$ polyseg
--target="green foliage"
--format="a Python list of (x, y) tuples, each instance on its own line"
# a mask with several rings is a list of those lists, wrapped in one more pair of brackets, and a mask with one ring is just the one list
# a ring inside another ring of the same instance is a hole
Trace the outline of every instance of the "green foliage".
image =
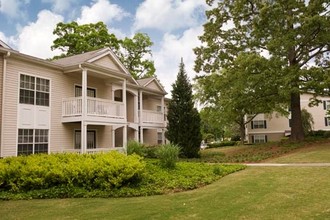
[(180, 152), (180, 147), (176, 146), (178, 145), (168, 144), (164, 144), (166, 145), (161, 145), (161, 146), (157, 148), (156, 154), (157, 156), (160, 160), (160, 165), (164, 168), (172, 169), (175, 168), (177, 160), (178, 160)]
[(210, 143), (208, 145), (209, 148), (214, 148), (228, 146), (233, 146), (237, 144), (237, 142), (235, 141), (224, 141), (220, 142)]
[[(206, 13), (208, 19), (204, 27), (204, 32), (200, 39), (203, 44), (193, 50), (197, 57), (195, 61), (195, 70), (211, 73), (224, 69), (230, 70), (234, 66), (238, 66), (233, 63), (242, 52), (248, 51), (254, 53), (267, 52), (264, 64), (268, 64), (272, 73), (267, 80), (266, 74), (261, 74), (260, 87), (266, 84), (280, 88), (277, 95), (270, 97), (271, 103), (279, 97), (289, 101), (292, 117), (291, 140), (302, 140), (304, 137), (301, 117), (300, 94), (305, 92), (312, 91), (317, 95), (327, 94), (330, 87), (329, 61), (330, 23), (329, 0), (311, 1), (260, 1), (230, 0), (219, 1), (207, 0), (211, 8)], [(247, 103), (254, 99), (254, 90), (246, 90), (242, 89), (229, 92), (238, 96), (242, 92), (253, 92)], [(259, 72), (259, 66), (252, 64), (250, 69)], [(309, 62), (313, 62), (314, 66), (310, 67)], [(265, 95), (269, 93), (266, 86)], [(250, 82), (249, 77), (246, 84)]]
[(55, 154), (49, 155), (41, 154), (8, 158), (0, 160), (0, 191), (7, 190), (15, 192), (49, 188), (56, 187), (78, 187), (86, 189), (111, 189), (123, 186), (138, 180), (144, 170), (145, 166), (140, 157), (136, 155), (128, 156), (114, 151), (106, 154)]
[(303, 128), (305, 136), (307, 136), (313, 129), (314, 122), (312, 114), (307, 111), (306, 109), (302, 109), (301, 113), (302, 123)]
[(129, 155), (136, 154), (140, 156), (145, 157), (146, 153), (145, 152), (145, 146), (143, 144), (133, 140), (130, 140), (127, 144), (127, 154)]
[(102, 22), (80, 25), (75, 21), (68, 23), (59, 22), (52, 33), (58, 37), (54, 40), (51, 50), (60, 49), (63, 53), (59, 56), (57, 56), (52, 59), (57, 59), (69, 56), (80, 54), (102, 48), (108, 47), (113, 51), (135, 79), (150, 77), (154, 76), (155, 72), (154, 61), (145, 57), (152, 57), (151, 47), (153, 43), (148, 35), (144, 33), (137, 33), (131, 38), (126, 38), (122, 40), (119, 39), (113, 34), (108, 33), (107, 26)]
[(200, 128), (200, 117), (198, 112), (194, 105), (192, 94), (192, 87), (188, 79), (187, 75), (185, 71), (183, 62), (181, 61), (177, 78), (175, 82), (172, 86), (173, 88), (171, 92), (172, 98), (168, 105), (168, 112), (167, 117), (168, 121), (166, 137), (172, 143), (181, 147), (182, 155), (189, 158), (198, 157), (199, 155), (200, 144), (202, 139)]
[(212, 140), (218, 140), (219, 138), (223, 138), (224, 134), (224, 126), (223, 121), (219, 120), (219, 116), (214, 110), (213, 112), (211, 108), (204, 108), (200, 110), (201, 126), (201, 132), (204, 140), (208, 142)]
[(109, 197), (121, 197), (142, 196), (163, 194), (171, 192), (178, 192), (197, 188), (209, 184), (222, 177), (231, 173), (244, 169), (246, 167), (242, 165), (213, 165), (201, 163), (182, 162), (178, 162), (175, 169), (163, 169), (159, 164), (157, 160), (147, 160), (145, 170), (141, 176), (141, 180), (122, 185), (121, 187), (101, 189), (87, 189), (82, 187), (70, 186), (56, 186), (46, 189), (34, 189), (27, 191), (21, 191), (17, 192), (0, 190), (0, 199), (4, 200), (13, 199), (29, 199), (52, 198), (72, 198)]

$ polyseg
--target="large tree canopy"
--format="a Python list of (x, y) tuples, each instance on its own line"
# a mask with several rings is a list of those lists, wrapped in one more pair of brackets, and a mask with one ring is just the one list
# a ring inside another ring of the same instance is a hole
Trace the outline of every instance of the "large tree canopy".
[(219, 1), (205, 0), (213, 8), (206, 12), (208, 20), (204, 27), (204, 33), (200, 38), (204, 45), (194, 49), (197, 56), (195, 63), (195, 70), (209, 73), (233, 66), (233, 62), (241, 52), (265, 52), (270, 62), (277, 61), (277, 65), (272, 65), (275, 69), (274, 73), (279, 81), (281, 92), (288, 99), (291, 110), (292, 122), (291, 140), (302, 140), (304, 136), (301, 117), (300, 94), (307, 91), (311, 91), (318, 95), (329, 91), (329, 85), (330, 17), (330, 5), (329, 0), (257, 0), (225, 0)]
[(232, 66), (202, 77), (196, 78), (196, 97), (201, 103), (208, 107), (208, 111), (214, 111), (213, 115), (217, 115), (223, 126), (231, 126), (234, 122), (240, 129), (241, 142), (243, 142), (245, 137), (245, 125), (251, 121), (258, 113), (270, 113), (275, 110), (285, 114), (287, 109), (285, 107), (286, 102), (279, 86), (278, 77), (275, 68), (280, 61), (273, 60), (269, 60), (255, 53), (241, 53), (233, 62)]
[(130, 72), (135, 79), (150, 77), (154, 75), (155, 71), (154, 62), (150, 59), (152, 56), (151, 47), (153, 43), (147, 34), (141, 33), (136, 33), (132, 39), (127, 37), (122, 40), (118, 39), (114, 34), (109, 33), (106, 25), (102, 22), (80, 25), (76, 22), (66, 23), (59, 22), (53, 32), (53, 34), (59, 36), (55, 39), (51, 48), (52, 50), (59, 49), (64, 53), (59, 56), (55, 56), (54, 59), (75, 55), (102, 48), (107, 47), (111, 48), (112, 50), (119, 58), (124, 65)]

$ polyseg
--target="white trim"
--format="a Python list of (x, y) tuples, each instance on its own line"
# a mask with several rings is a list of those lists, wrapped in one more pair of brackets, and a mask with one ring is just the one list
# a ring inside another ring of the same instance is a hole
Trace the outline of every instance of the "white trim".
[[(9, 58), (10, 54), (10, 52), (7, 52), (7, 54), (3, 56), (3, 71), (2, 94), (2, 107), (1, 112), (2, 110), (1, 121), (1, 132), (0, 149), (0, 157), (3, 157), (4, 138), (4, 126), (5, 126), (4, 122), (5, 102), (6, 84), (7, 66), (7, 58)], [(4, 42), (2, 41), (0, 40), (0, 42)]]
[(152, 79), (143, 85), (145, 87), (146, 87), (153, 81), (155, 81), (157, 85), (162, 91), (166, 93), (165, 89), (164, 88), (160, 83), (154, 76), (153, 78), (150, 78)]
[[(95, 91), (95, 98), (97, 98), (98, 90), (97, 92), (98, 88), (96, 87), (92, 87), (87, 85), (87, 89), (94, 89)], [(74, 88), (72, 89), (74, 89), (73, 93), (73, 97), (77, 97), (75, 95), (75, 90), (76, 86), (81, 87), (82, 89), (82, 85), (78, 83), (74, 83)]]

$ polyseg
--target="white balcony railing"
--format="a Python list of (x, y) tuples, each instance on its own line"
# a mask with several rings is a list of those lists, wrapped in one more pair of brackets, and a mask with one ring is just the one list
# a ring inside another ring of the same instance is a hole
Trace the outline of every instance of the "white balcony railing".
[(164, 118), (163, 113), (155, 111), (147, 110), (143, 110), (142, 113), (142, 122), (145, 123), (164, 123)]
[[(105, 117), (114, 118), (118, 118), (123, 119), (124, 117), (124, 104), (121, 102), (119, 102), (103, 99), (88, 97), (87, 100), (87, 116)], [(67, 98), (63, 99), (62, 104), (62, 116), (65, 117), (70, 117), (81, 116), (82, 114), (82, 97), (74, 97), (70, 98)]]

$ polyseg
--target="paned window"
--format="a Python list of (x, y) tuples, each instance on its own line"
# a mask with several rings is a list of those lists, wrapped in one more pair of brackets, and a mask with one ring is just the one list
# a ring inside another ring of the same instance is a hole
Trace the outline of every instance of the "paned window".
[(48, 153), (48, 130), (46, 129), (18, 129), (18, 140), (17, 151), (17, 155), (25, 155), (41, 153)]
[[(88, 130), (87, 133), (87, 149), (95, 149), (96, 147), (96, 131), (94, 130)], [(75, 133), (75, 141), (74, 145), (75, 149), (81, 149), (81, 132), (80, 130), (76, 130)]]
[(325, 120), (325, 126), (330, 126), (330, 117), (326, 117), (324, 118)]
[(27, 104), (45, 106), (49, 106), (49, 100), (50, 82), (49, 80), (37, 77), (21, 74), (20, 77), (20, 94), (19, 103), (23, 104)]
[[(96, 90), (92, 88), (87, 88), (87, 96), (90, 97), (96, 97)], [(82, 95), (82, 87), (80, 86), (75, 86), (75, 97), (81, 97)]]
[(253, 135), (252, 137), (253, 141), (251, 142), (256, 143), (266, 143), (267, 141), (267, 135)]
[(157, 142), (158, 144), (162, 144), (163, 137), (162, 132), (157, 132)]
[(251, 128), (254, 129), (258, 129), (267, 128), (266, 124), (266, 120), (255, 120), (251, 121)]
[(323, 106), (324, 110), (330, 110), (330, 100), (327, 100), (323, 101)]

